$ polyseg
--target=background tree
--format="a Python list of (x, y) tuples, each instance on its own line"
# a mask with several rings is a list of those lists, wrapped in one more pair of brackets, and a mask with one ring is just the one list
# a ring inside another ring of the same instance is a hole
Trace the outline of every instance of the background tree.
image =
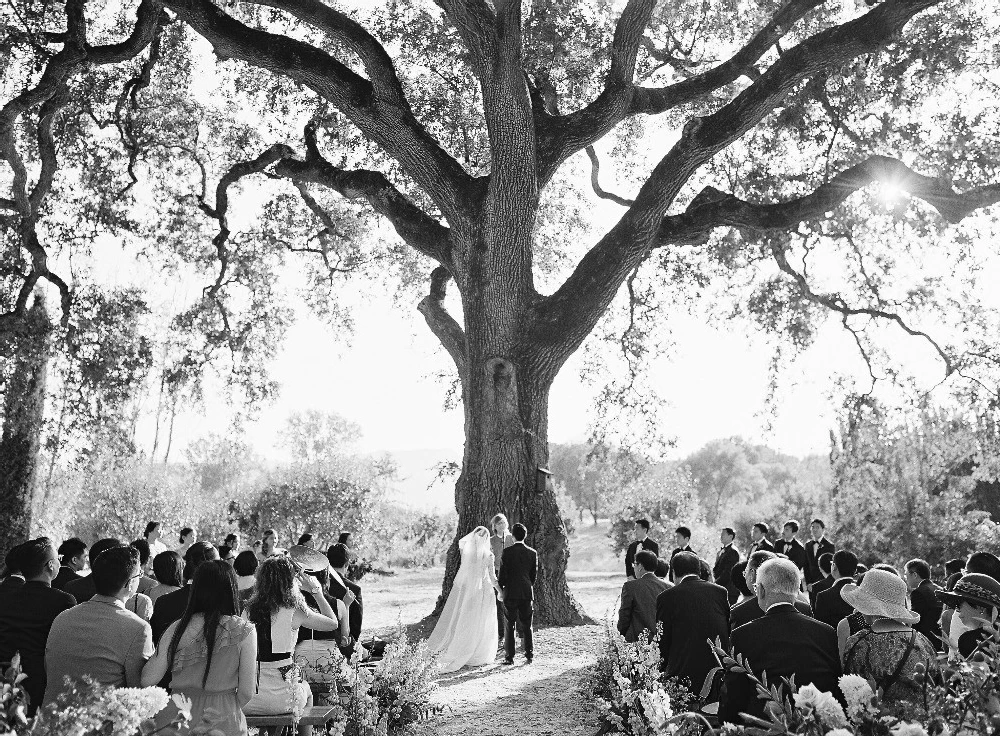
[(304, 412), (296, 412), (289, 416), (286, 422), (282, 440), (297, 462), (311, 464), (349, 453), (361, 437), (361, 430), (360, 426), (335, 413), (326, 413), (311, 409)]

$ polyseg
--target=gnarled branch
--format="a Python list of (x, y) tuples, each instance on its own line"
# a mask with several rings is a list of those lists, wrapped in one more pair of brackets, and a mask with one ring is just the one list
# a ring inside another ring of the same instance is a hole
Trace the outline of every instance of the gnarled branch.
[(444, 307), (447, 283), (451, 278), (450, 272), (444, 266), (439, 266), (431, 273), (431, 282), (429, 294), (420, 301), (417, 308), (424, 317), (427, 324), (454, 361), (461, 380), (465, 383), (468, 371), (466, 337), (463, 329)]

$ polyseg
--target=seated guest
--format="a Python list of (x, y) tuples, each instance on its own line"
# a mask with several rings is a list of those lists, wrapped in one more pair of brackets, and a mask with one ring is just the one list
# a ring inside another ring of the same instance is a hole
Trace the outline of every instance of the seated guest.
[[(352, 642), (348, 647), (342, 648), (342, 652), (349, 657), (353, 654), (356, 642), (361, 641), (363, 621), (363, 603), (361, 586), (347, 577), (350, 560), (350, 550), (346, 545), (338, 543), (328, 548), (327, 555), (332, 571), (329, 584), (329, 592), (331, 596), (343, 602), (348, 612), (349, 630)], [(364, 659), (370, 656), (381, 658), (386, 642), (372, 638), (365, 646), (366, 652), (361, 653)]]
[[(731, 626), (734, 630), (739, 627), (764, 616), (764, 612), (755, 593), (751, 597), (734, 607), (731, 612)], [(760, 551), (755, 553), (748, 559), (744, 573), (744, 581), (749, 591), (754, 592), (759, 568), (767, 561), (779, 558), (774, 552)], [(809, 605), (797, 597), (792, 603), (803, 615), (812, 616), (812, 611)]]
[(309, 533), (305, 533), (299, 537), (297, 544), (301, 546), (306, 546), (315, 549), (315, 544), (313, 535)]
[(734, 565), (731, 575), (732, 581), (734, 586), (738, 592), (739, 597), (735, 605), (738, 605), (754, 597), (748, 587), (745, 577), (745, 572), (748, 562), (745, 560)]
[(816, 598), (820, 593), (832, 587), (834, 580), (832, 573), (833, 553), (825, 553), (820, 556), (818, 564), (822, 575), (822, 579), (813, 584), (809, 591), (810, 601), (813, 608), (815, 608)]
[(868, 627), (848, 638), (843, 658), (844, 673), (858, 675), (874, 683), (874, 690), (881, 691), (884, 701), (907, 701), (916, 705), (924, 705), (924, 686), (916, 677), (918, 670), (928, 672), (936, 668), (936, 654), (933, 644), (911, 625), (920, 621), (920, 615), (910, 610), (907, 604), (907, 586), (898, 576), (882, 569), (871, 569), (865, 576), (860, 586), (850, 584), (842, 590), (842, 597), (859, 613), (865, 616)]
[(233, 564), (235, 574), (238, 576), (237, 581), (238, 597), (241, 610), (252, 594), (254, 586), (256, 581), (255, 574), (259, 564), (256, 556), (252, 551), (246, 550), (239, 554)]
[[(274, 556), (265, 560), (258, 569), (255, 591), (246, 608), (246, 617), (256, 626), (258, 646), (257, 689), (251, 700), (244, 708), (246, 715), (270, 715), (290, 712), (292, 703), (303, 708), (312, 703), (312, 695), (307, 682), (299, 682), (294, 684), (285, 679), (284, 673), (294, 664), (293, 655), (300, 626), (319, 631), (332, 631), (340, 626), (317, 580), (307, 575), (298, 575), (292, 561), (284, 556)], [(303, 589), (312, 594), (321, 612), (311, 612), (302, 595)], [(299, 736), (311, 736), (311, 726), (299, 726)]]
[(25, 582), (25, 578), (21, 570), (20, 555), (26, 542), (10, 548), (5, 557), (3, 581), (0, 584), (0, 588), (10, 588), (23, 586)]
[(802, 571), (805, 567), (805, 549), (799, 540), (795, 536), (799, 530), (799, 525), (797, 521), (793, 520), (789, 520), (784, 523), (782, 531), (782, 538), (778, 540), (774, 543), (774, 552), (778, 554), (783, 555), (793, 562)]
[(968, 659), (987, 641), (993, 637), (1000, 607), (1000, 582), (987, 574), (966, 572), (951, 592), (939, 591), (935, 594), (943, 603), (949, 604), (956, 609), (950, 621), (944, 640), (950, 659)]
[(304, 669), (310, 682), (317, 681), (329, 682), (335, 680), (342, 654), (341, 649), (349, 649), (351, 645), (349, 618), (347, 609), (343, 602), (333, 597), (329, 592), (330, 570), (307, 573), (315, 578), (320, 582), (320, 593), (316, 594), (303, 590), (303, 596), (310, 609), (315, 612), (320, 612), (317, 596), (321, 595), (325, 597), (339, 623), (339, 628), (334, 630), (317, 630), (304, 626), (299, 629), (297, 643), (295, 650), (295, 659)]
[(724, 648), (729, 646), (730, 628), (728, 592), (720, 586), (700, 579), (701, 560), (691, 552), (679, 552), (673, 559), (671, 564), (674, 574), (675, 586), (660, 593), (657, 599), (656, 623), (663, 626), (660, 642), (661, 666), (668, 677), (684, 677), (688, 679), (693, 692), (699, 692), (709, 671), (716, 666), (715, 654), (707, 642), (719, 638)]
[(50, 586), (60, 569), (57, 553), (51, 544), (36, 540), (20, 545), (19, 569), (26, 579), (24, 585), (0, 590), (0, 663), (9, 663), (16, 652), (20, 652), (22, 669), (27, 678), (23, 685), (29, 697), (28, 714), (32, 716), (41, 703), (46, 689), (45, 647), (53, 622), (59, 615), (77, 603), (72, 596)]
[(84, 569), (86, 561), (87, 544), (77, 537), (72, 537), (61, 544), (58, 550), (61, 562), (60, 572), (52, 582), (52, 587), (64, 591), (64, 586), (71, 581), (81, 578), (80, 571)]
[[(733, 651), (746, 657), (757, 678), (766, 671), (769, 683), (780, 683), (782, 677), (793, 678), (798, 685), (813, 684), (821, 691), (840, 693), (837, 684), (841, 669), (836, 647), (836, 634), (832, 627), (800, 613), (794, 605), (800, 585), (800, 573), (796, 565), (789, 560), (771, 559), (762, 564), (757, 574), (756, 593), (760, 607), (766, 612), (764, 616), (734, 630), (732, 638)], [(743, 673), (727, 672), (720, 701), (719, 718), (724, 723), (741, 724), (740, 712), (761, 718), (764, 714), (764, 702), (758, 699), (755, 687)]]
[(628, 642), (636, 642), (642, 634), (649, 641), (656, 630), (656, 619), (657, 599), (660, 593), (670, 588), (670, 584), (655, 576), (655, 568), (658, 561), (654, 553), (648, 550), (643, 549), (636, 553), (632, 563), (634, 578), (627, 580), (622, 587), (621, 602), (617, 626), (618, 630)]
[(105, 551), (114, 547), (125, 546), (121, 540), (114, 538), (104, 538), (94, 543), (91, 547), (88, 554), (91, 570), (91, 574), (66, 583), (64, 590), (74, 596), (78, 603), (84, 603), (96, 594), (93, 577), (93, 566), (95, 558)]
[(732, 568), (740, 561), (740, 552), (734, 547), (735, 531), (727, 526), (720, 531), (720, 539), (722, 546), (717, 555), (712, 572), (715, 583), (727, 589), (730, 605), (736, 602), (739, 593), (732, 581)]
[(78, 681), (87, 676), (102, 685), (117, 687), (140, 687), (143, 666), (153, 653), (153, 643), (149, 624), (125, 608), (125, 602), (133, 596), (141, 573), (138, 551), (134, 547), (118, 545), (96, 556), (91, 563), (91, 577), (95, 586), (95, 595), (87, 601), (59, 615), (53, 623), (45, 649), (45, 663), (49, 678), (49, 686), (45, 699), (46, 703), (54, 702), (65, 687), (65, 677)]
[(685, 526), (681, 526), (676, 529), (674, 534), (675, 548), (671, 554), (671, 562), (675, 556), (681, 552), (688, 552), (694, 554), (694, 550), (690, 547), (690, 542), (692, 535), (691, 530)]
[(832, 574), (835, 581), (829, 588), (818, 595), (816, 602), (815, 617), (835, 629), (841, 619), (845, 618), (852, 613), (853, 609), (841, 596), (841, 592), (846, 585), (854, 583), (854, 578), (858, 565), (857, 558), (853, 553), (846, 550), (840, 550), (834, 555), (832, 563)]
[(168, 627), (155, 655), (147, 662), (142, 673), (142, 684), (147, 687), (158, 684), (170, 673), (171, 692), (182, 694), (191, 700), (192, 723), (208, 722), (211, 728), (229, 736), (246, 736), (247, 727), (242, 708), (251, 700), (256, 689), (257, 643), (255, 626), (237, 615), (236, 578), (231, 566), (222, 560), (205, 562), (197, 568), (191, 588), (189, 604), (181, 619)]
[(751, 540), (751, 544), (747, 553), (747, 557), (758, 551), (774, 551), (774, 544), (769, 540), (770, 532), (770, 527), (765, 522), (758, 522), (753, 525), (750, 532)]
[(913, 627), (928, 638), (937, 650), (941, 650), (941, 630), (939, 622), (944, 608), (935, 594), (941, 589), (930, 580), (930, 567), (926, 561), (918, 559), (908, 561), (905, 566), (906, 574), (905, 580), (908, 587), (912, 611), (920, 616), (920, 621)]
[(160, 596), (156, 602), (150, 622), (154, 641), (158, 643), (163, 633), (169, 625), (182, 617), (188, 605), (190, 590), (190, 583), (198, 566), (205, 562), (219, 559), (218, 550), (209, 542), (195, 542), (189, 547), (185, 560), (184, 577), (185, 585), (178, 590)]
[(149, 597), (154, 606), (157, 599), (163, 595), (180, 589), (183, 585), (183, 578), (184, 562), (180, 555), (171, 550), (159, 553), (153, 560), (153, 573), (157, 583), (150, 591)]
[(139, 583), (137, 593), (148, 596), (149, 592), (157, 585), (157, 581), (150, 576), (152, 561), (150, 548), (146, 539), (138, 539), (129, 544), (140, 552), (140, 563), (142, 574)]
[(658, 578), (666, 580), (670, 575), (670, 564), (665, 558), (658, 558), (655, 574)]
[(220, 559), (228, 564), (232, 567), (235, 561), (236, 555), (233, 549), (227, 545), (223, 545), (218, 548)]

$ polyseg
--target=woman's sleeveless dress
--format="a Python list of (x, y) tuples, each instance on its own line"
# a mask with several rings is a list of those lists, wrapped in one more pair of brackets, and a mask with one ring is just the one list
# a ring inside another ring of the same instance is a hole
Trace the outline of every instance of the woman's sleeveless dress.
[(301, 712), (307, 703), (310, 693), (308, 683), (299, 681), (298, 669), (293, 660), (293, 654), (298, 635), (298, 627), (292, 628), (294, 608), (282, 608), (273, 614), (269, 626), (257, 625), (258, 650), (257, 693), (243, 710), (247, 715), (268, 715)]

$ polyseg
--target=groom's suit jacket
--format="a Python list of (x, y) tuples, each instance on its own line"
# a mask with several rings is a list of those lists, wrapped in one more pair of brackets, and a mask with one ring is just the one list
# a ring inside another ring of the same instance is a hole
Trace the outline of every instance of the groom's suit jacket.
[(522, 543), (517, 543), (503, 550), (502, 559), (498, 581), (504, 592), (505, 601), (522, 600), (533, 601), (533, 587), (537, 574), (537, 555), (536, 551)]

